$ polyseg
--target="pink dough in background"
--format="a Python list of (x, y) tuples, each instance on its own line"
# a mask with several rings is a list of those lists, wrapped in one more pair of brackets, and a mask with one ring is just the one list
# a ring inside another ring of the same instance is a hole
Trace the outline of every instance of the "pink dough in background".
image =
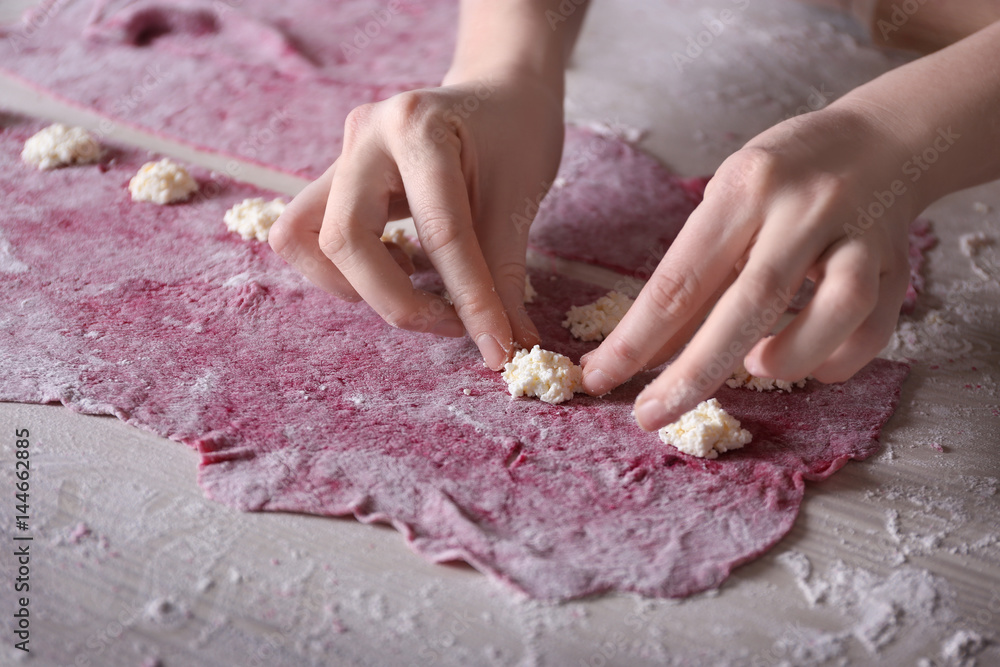
[[(763, 553), (790, 530), (808, 480), (823, 480), (851, 459), (863, 459), (877, 451), (880, 430), (892, 414), (908, 369), (904, 364), (876, 359), (847, 383), (827, 386), (814, 382), (791, 394), (721, 388), (716, 397), (755, 436), (751, 445), (712, 461), (690, 457), (637, 428), (631, 415), (632, 399), (656, 373), (646, 372), (603, 399), (581, 396), (559, 406), (509, 396), (500, 375), (486, 369), (469, 339), (443, 339), (392, 329), (363, 304), (343, 303), (311, 286), (263, 243), (243, 241), (226, 230), (221, 218), (230, 205), (252, 196), (274, 196), (250, 186), (226, 182), (213, 188), (208, 174), (194, 169), (207, 195), (171, 207), (130, 201), (126, 183), (148, 156), (140, 151), (112, 147), (101, 164), (37, 172), (19, 161), (23, 141), (43, 125), (7, 116), (0, 123), (0, 187), (7, 209), (0, 223), (0, 366), (0, 400), (43, 403), (58, 401), (81, 413), (113, 414), (130, 424), (193, 446), (201, 455), (199, 482), (210, 497), (242, 509), (295, 511), (392, 523), (416, 552), (434, 561), (461, 559), (536, 598), (566, 599), (614, 589), (677, 598), (720, 585), (734, 567)], [(567, 307), (593, 301), (603, 289), (535, 271), (536, 303), (527, 306), (548, 347), (577, 358), (594, 345), (572, 340), (560, 325)], [(441, 289), (437, 276), (425, 268), (414, 277), (426, 289)]]
[(218, 0), (47, 0), (26, 15), (21, 23), (0, 28), (0, 69), (75, 105), (94, 110), (111, 118), (202, 149), (219, 152), (302, 176), (317, 177), (340, 154), (345, 117), (352, 108), (416, 88), (438, 85), (450, 64), (457, 23), (458, 0), (384, 0), (339, 0), (333, 4), (304, 0), (222, 2)]
[[(450, 63), (457, 26), (458, 0), (413, 1), (343, 0), (326, 7), (311, 0), (221, 2), (214, 0), (48, 0), (26, 14), (23, 21), (0, 30), (0, 69), (69, 102), (170, 139), (306, 177), (318, 177), (341, 152), (344, 120), (352, 108), (412, 89), (438, 85)], [(533, 225), (530, 241), (532, 249), (552, 256), (591, 263), (642, 278), (648, 277), (702, 197), (707, 178), (682, 179), (672, 174), (654, 158), (622, 140), (569, 127), (561, 170)], [(902, 311), (912, 311), (921, 283), (922, 244), (934, 242), (926, 225), (915, 226), (911, 246), (912, 282)], [(812, 293), (806, 289), (795, 302), (801, 307)]]

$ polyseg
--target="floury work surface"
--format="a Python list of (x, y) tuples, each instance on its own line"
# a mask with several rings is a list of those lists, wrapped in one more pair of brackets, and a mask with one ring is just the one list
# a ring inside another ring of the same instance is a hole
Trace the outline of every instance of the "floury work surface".
[[(998, 413), (997, 347), (1000, 342), (1000, 187), (994, 184), (951, 196), (927, 211), (941, 242), (928, 254), (928, 288), (913, 316), (904, 316), (886, 355), (913, 360), (900, 407), (884, 432), (885, 451), (866, 463), (852, 463), (821, 485), (811, 485), (793, 532), (765, 557), (740, 569), (719, 591), (681, 601), (658, 601), (623, 595), (551, 606), (522, 600), (466, 566), (430, 565), (409, 551), (393, 529), (354, 522), (284, 514), (243, 514), (204, 499), (195, 483), (196, 455), (185, 447), (129, 428), (113, 418), (79, 416), (60, 406), (1, 405), (4, 487), (14, 488), (15, 429), (29, 429), (32, 450), (31, 659), (14, 649), (16, 599), (4, 593), (2, 660), (47, 665), (335, 664), (340, 665), (870, 664), (989, 665), (999, 662), (1000, 609)], [(904, 59), (867, 48), (848, 20), (784, 2), (594, 3), (570, 77), (567, 108), (570, 118), (631, 136), (677, 171), (691, 176), (707, 172), (758, 131), (791, 114), (817, 108)], [(7, 107), (97, 128), (100, 120), (4, 82), (1, 94)], [(117, 128), (111, 136), (220, 169), (227, 161)], [(247, 180), (293, 194), (302, 181), (246, 165)], [(608, 272), (560, 263), (562, 272), (612, 285)], [(0, 506), (0, 525), (9, 541), (16, 509), (11, 501)], [(4, 582), (16, 579), (14, 558), (0, 561)], [(718, 29), (723, 9), (736, 17)]]

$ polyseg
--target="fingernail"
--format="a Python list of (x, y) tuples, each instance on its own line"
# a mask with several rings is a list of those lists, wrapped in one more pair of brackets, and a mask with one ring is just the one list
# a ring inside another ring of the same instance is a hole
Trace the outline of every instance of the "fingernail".
[(449, 337), (460, 337), (465, 335), (465, 329), (460, 320), (442, 320), (435, 325), (430, 329), (430, 333), (440, 336)]
[(595, 368), (584, 374), (583, 379), (583, 388), (587, 393), (600, 396), (608, 392), (615, 386), (613, 380), (603, 371)]
[(492, 369), (497, 370), (503, 366), (507, 359), (507, 355), (504, 349), (499, 343), (496, 338), (491, 335), (486, 333), (482, 333), (476, 339), (476, 345), (480, 350), (488, 366)]
[(580, 360), (580, 364), (581, 366), (585, 366), (586, 365), (588, 360), (594, 352), (596, 350), (591, 350), (593, 351), (588, 352), (581, 356)]
[(667, 412), (664, 404), (659, 399), (649, 399), (635, 407), (634, 413), (638, 423), (643, 430), (651, 431), (667, 424)]

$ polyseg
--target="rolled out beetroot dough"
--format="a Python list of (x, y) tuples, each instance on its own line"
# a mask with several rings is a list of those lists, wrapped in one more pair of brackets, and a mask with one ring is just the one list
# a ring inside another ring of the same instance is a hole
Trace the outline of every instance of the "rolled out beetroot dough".
[[(167, 207), (130, 201), (125, 185), (147, 156), (137, 151), (112, 148), (101, 164), (38, 173), (17, 159), (24, 140), (41, 126), (7, 116), (0, 123), (0, 185), (7, 209), (0, 223), (0, 367), (0, 400), (41, 403), (58, 401), (81, 413), (115, 415), (130, 424), (192, 446), (201, 453), (199, 482), (210, 497), (246, 510), (284, 510), (391, 522), (415, 551), (434, 561), (461, 559), (539, 599), (566, 599), (614, 589), (677, 598), (720, 585), (734, 567), (762, 554), (790, 529), (802, 500), (804, 481), (826, 478), (850, 459), (864, 459), (877, 450), (880, 430), (893, 412), (908, 367), (876, 359), (846, 384), (826, 386), (813, 382), (791, 395), (722, 388), (716, 397), (755, 436), (751, 445), (713, 461), (689, 457), (637, 428), (630, 414), (633, 398), (654, 375), (647, 372), (601, 400), (582, 396), (558, 406), (508, 396), (499, 374), (487, 370), (469, 339), (443, 339), (396, 330), (383, 323), (365, 304), (342, 303), (308, 284), (261, 242), (245, 242), (225, 230), (223, 211), (245, 197), (270, 195), (250, 186), (228, 182), (212, 188), (207, 174), (194, 171), (208, 195)], [(532, 278), (539, 295), (529, 308), (547, 346), (576, 358), (593, 345), (572, 340), (559, 324), (569, 306), (594, 300), (603, 289), (536, 271)], [(425, 269), (414, 278), (427, 289), (441, 289), (436, 275)]]
[(97, 111), (118, 123), (134, 126), (206, 150), (215, 151), (302, 176), (318, 177), (341, 152), (344, 120), (351, 108), (408, 90), (438, 85), (450, 64), (457, 26), (458, 0), (339, 0), (329, 3), (306, 0), (44, 0), (17, 23), (0, 27), (0, 69), (69, 103)]
[[(19, 23), (0, 28), (0, 69), (75, 105), (93, 109), (117, 123), (132, 125), (177, 141), (307, 177), (319, 176), (341, 152), (344, 119), (352, 108), (410, 89), (438, 85), (449, 65), (457, 23), (457, 0), (412, 1), (344, 0), (325, 8), (311, 0), (221, 2), (214, 0), (46, 0)], [(701, 198), (708, 178), (679, 179), (653, 158), (620, 139), (572, 128), (567, 131), (565, 154), (556, 185), (542, 205), (531, 235), (531, 248), (549, 255), (590, 263), (647, 279)], [(903, 311), (912, 311), (921, 283), (922, 244), (934, 241), (925, 225), (915, 226), (911, 244), (912, 280)], [(795, 303), (802, 306), (812, 293), (806, 289)]]

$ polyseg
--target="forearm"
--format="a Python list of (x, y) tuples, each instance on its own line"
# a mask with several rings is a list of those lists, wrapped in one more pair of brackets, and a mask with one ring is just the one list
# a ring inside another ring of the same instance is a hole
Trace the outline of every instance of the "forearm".
[(582, 24), (588, 2), (583, 0), (462, 0), (457, 44), (452, 66), (445, 78), (445, 84), (484, 76), (514, 74), (534, 77), (549, 87), (561, 99), (563, 94), (565, 69)]
[(995, 21), (1000, 20), (1000, 3), (996, 0), (799, 0), (806, 4), (817, 5), (839, 10), (852, 15), (870, 32), (872, 39), (877, 45), (928, 53), (941, 49), (966, 37)]
[(900, 178), (914, 197), (913, 203), (918, 212), (938, 198), (955, 191), (1000, 178), (1000, 26), (1000, 22), (994, 24), (944, 49), (891, 71), (846, 95), (834, 104), (861, 109), (895, 135), (903, 151), (900, 156)]

